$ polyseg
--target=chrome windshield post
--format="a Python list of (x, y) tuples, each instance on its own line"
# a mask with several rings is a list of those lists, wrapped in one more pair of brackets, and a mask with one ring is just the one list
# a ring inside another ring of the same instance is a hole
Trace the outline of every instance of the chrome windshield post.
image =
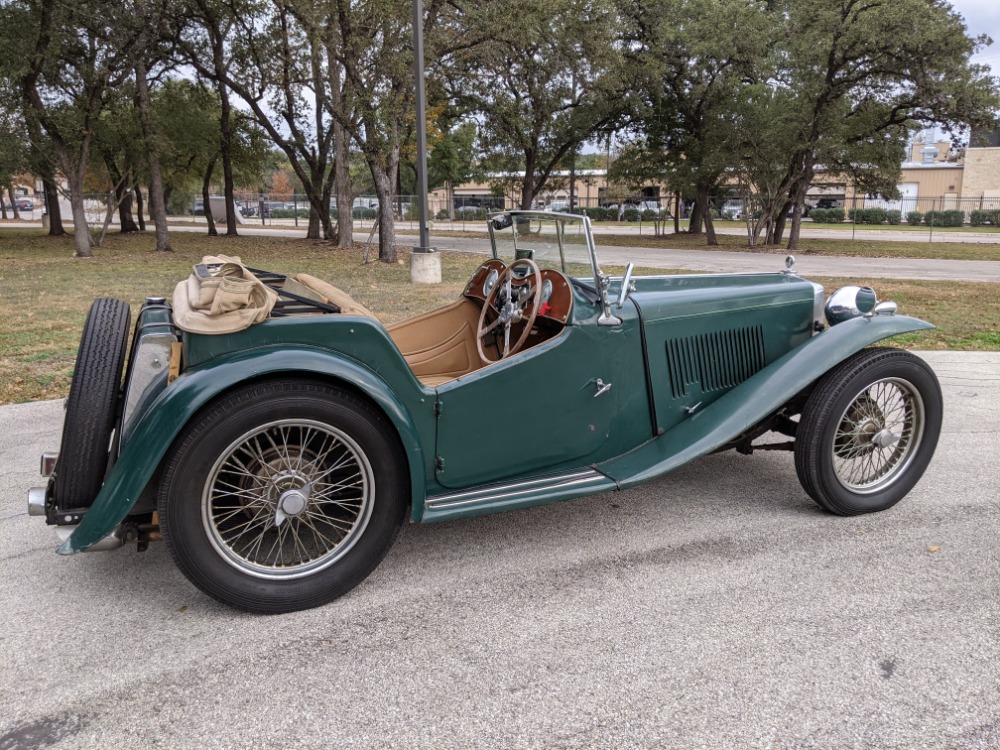
[(602, 312), (597, 321), (599, 326), (620, 326), (623, 321), (612, 313), (611, 306), (608, 293), (611, 285), (610, 277), (606, 274), (600, 273), (598, 277), (600, 300), (602, 307)]

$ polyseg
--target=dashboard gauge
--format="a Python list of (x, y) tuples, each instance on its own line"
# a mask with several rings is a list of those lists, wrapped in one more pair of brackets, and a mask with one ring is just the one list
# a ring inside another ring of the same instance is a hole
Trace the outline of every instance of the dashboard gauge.
[(483, 294), (488, 297), (491, 290), (498, 280), (499, 276), (499, 272), (495, 269), (491, 269), (488, 274), (483, 284)]
[(541, 303), (548, 303), (551, 297), (553, 290), (553, 286), (550, 280), (546, 279), (542, 284), (541, 297)]

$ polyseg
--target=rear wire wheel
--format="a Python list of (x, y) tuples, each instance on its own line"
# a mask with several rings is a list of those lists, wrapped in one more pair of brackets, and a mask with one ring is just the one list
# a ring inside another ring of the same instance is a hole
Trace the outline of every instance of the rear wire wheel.
[(874, 348), (861, 351), (832, 370), (821, 379), (805, 405), (796, 434), (795, 453), (796, 470), (803, 488), (821, 507), (841, 515), (854, 515), (887, 509), (903, 498), (923, 475), (933, 455), (940, 432), (943, 408), (940, 386), (934, 373), (924, 361), (906, 351), (888, 348)]
[(279, 613), (319, 606), (347, 592), (367, 576), (387, 553), (402, 523), (408, 497), (407, 463), (395, 431), (381, 412), (352, 395), (321, 384), (298, 381), (278, 381), (248, 385), (223, 397), (188, 428), (169, 460), (159, 498), (160, 524), (175, 560), (185, 575), (208, 595), (234, 607), (260, 613)]
[(118, 417), (122, 375), (130, 324), (130, 309), (128, 304), (120, 300), (101, 297), (93, 302), (85, 323), (68, 398), (60, 449), (54, 478), (53, 495), (59, 510), (90, 507), (100, 490), (108, 468), (111, 440)]

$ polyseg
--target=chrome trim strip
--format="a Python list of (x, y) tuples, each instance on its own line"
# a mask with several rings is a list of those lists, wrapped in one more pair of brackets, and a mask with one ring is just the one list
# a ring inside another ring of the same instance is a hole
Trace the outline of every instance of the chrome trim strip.
[(591, 469), (519, 482), (489, 485), (485, 487), (429, 497), (426, 503), (428, 509), (436, 510), (511, 499), (541, 491), (562, 489), (608, 480), (603, 474)]

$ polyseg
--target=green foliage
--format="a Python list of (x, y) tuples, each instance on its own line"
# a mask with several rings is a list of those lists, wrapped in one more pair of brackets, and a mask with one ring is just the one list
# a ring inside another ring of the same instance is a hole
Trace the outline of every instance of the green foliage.
[(911, 211), (906, 214), (907, 223), (912, 226), (915, 226), (921, 224), (923, 217), (923, 213), (919, 211)]
[(842, 223), (845, 219), (845, 213), (843, 209), (839, 208), (833, 208), (825, 209), (818, 208), (810, 210), (809, 218), (816, 223)]
[(970, 212), (969, 221), (970, 225), (974, 227), (988, 226), (1000, 226), (1000, 209), (994, 209), (992, 210), (974, 210)]
[(480, 137), (487, 158), (503, 171), (523, 174), (517, 189), (518, 199), (526, 208), (558, 166), (565, 167), (566, 157), (618, 116), (626, 103), (622, 94), (621, 55), (616, 9), (612, 0), (552, 0), (528, 3), (469, 3), (462, 36), (483, 40), (467, 58), (469, 63), (458, 86), (458, 102), (482, 115)]
[(963, 211), (959, 210), (933, 210), (925, 213), (923, 217), (924, 224), (928, 226), (945, 227), (961, 227), (964, 223), (965, 215)]
[(891, 225), (901, 225), (902, 212), (900, 210), (896, 210), (886, 210), (886, 222)]

